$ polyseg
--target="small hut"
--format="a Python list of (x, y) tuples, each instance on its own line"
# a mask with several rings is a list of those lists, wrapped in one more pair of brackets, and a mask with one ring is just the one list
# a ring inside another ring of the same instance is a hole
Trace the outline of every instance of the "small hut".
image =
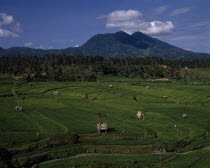
[(103, 131), (107, 133), (107, 123), (99, 123), (98, 122), (97, 127), (98, 132), (99, 132)]
[(188, 118), (188, 116), (185, 112), (185, 114), (182, 114), (182, 118)]
[(148, 87), (150, 86), (146, 86), (146, 89), (150, 88)]
[(166, 149), (164, 148), (158, 148), (153, 151), (156, 153), (165, 153), (166, 151)]
[(168, 97), (167, 96), (163, 96), (163, 99), (168, 99)]
[(144, 114), (142, 112), (138, 111), (136, 115), (137, 115), (137, 118), (145, 120), (144, 119)]
[(59, 95), (59, 93), (56, 89), (54, 92), (54, 95)]
[(113, 86), (114, 85), (109, 85), (109, 88), (112, 88)]
[(21, 105), (20, 107), (19, 105), (15, 107), (15, 111), (20, 112), (18, 111), (22, 112), (23, 109)]

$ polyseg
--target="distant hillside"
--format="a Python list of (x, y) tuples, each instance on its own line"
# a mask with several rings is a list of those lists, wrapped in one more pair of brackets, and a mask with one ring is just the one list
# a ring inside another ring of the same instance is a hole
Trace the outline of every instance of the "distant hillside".
[(126, 57), (160, 57), (160, 58), (173, 60), (174, 59), (210, 59), (210, 54), (198, 53), (193, 52), (182, 49), (169, 44), (155, 38), (149, 36), (140, 32), (136, 32), (131, 35), (121, 31), (111, 34), (112, 33), (104, 34), (98, 34), (89, 39), (87, 42), (80, 47), (72, 48), (72, 47), (64, 49), (45, 50), (22, 47), (15, 47), (7, 49), (0, 48), (0, 56), (10, 56), (8, 57), (17, 56), (43, 56), (50, 53), (57, 54), (77, 55), (86, 56), (91, 56), (89, 55), (98, 56), (102, 56), (106, 58), (113, 57), (123, 58)]

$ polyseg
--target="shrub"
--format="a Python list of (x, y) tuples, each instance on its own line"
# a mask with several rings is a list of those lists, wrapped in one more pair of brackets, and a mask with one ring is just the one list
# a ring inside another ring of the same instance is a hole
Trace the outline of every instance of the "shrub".
[(0, 167), (4, 168), (5, 166), (5, 168), (12, 167), (11, 161), (12, 157), (12, 154), (10, 152), (3, 148), (0, 148)]

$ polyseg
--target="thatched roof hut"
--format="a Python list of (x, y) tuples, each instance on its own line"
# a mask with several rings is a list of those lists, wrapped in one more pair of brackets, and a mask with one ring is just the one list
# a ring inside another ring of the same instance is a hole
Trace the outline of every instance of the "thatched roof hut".
[(108, 126), (107, 128), (107, 123), (99, 123), (98, 122), (97, 127), (98, 132), (104, 131), (107, 132)]
[(137, 118), (142, 119), (144, 119), (144, 114), (142, 112), (138, 111), (136, 115), (137, 115)]
[(186, 114), (182, 114), (182, 118), (188, 118), (188, 115)]
[(164, 99), (168, 99), (168, 97), (164, 95), (163, 98)]
[(56, 89), (54, 92), (54, 95), (59, 95), (59, 93)]
[(15, 107), (15, 111), (19, 112), (17, 111), (22, 111), (23, 110), (22, 106), (17, 106)]

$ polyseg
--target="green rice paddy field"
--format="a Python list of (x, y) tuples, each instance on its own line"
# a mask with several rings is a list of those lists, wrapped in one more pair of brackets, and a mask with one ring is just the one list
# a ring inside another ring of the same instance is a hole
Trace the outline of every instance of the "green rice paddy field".
[[(71, 168), (85, 167), (92, 168), (107, 167), (112, 168), (154, 167), (187, 168), (210, 168), (210, 83), (207, 82), (191, 81), (187, 84), (182, 81), (158, 82), (146, 81), (134, 79), (115, 77), (100, 77), (98, 82), (31, 82), (31, 85), (21, 81), (16, 81), (16, 90), (18, 97), (24, 108), (23, 112), (16, 112), (17, 99), (10, 94), (14, 84), (12, 79), (6, 75), (0, 75), (0, 147), (5, 148), (13, 153), (12, 164), (19, 167), (62, 168), (66, 167)], [(108, 133), (98, 133), (96, 128), (97, 120), (96, 113), (104, 113), (109, 117), (108, 124)], [(136, 116), (137, 111), (142, 111), (145, 115), (145, 120), (137, 119)], [(56, 88), (61, 93), (57, 96), (52, 94)], [(184, 113), (188, 115), (187, 119), (181, 118)], [(113, 85), (112, 89), (108, 85)], [(163, 99), (164, 95), (168, 99)], [(132, 98), (135, 96), (137, 101)], [(145, 86), (149, 86), (148, 90)]]

